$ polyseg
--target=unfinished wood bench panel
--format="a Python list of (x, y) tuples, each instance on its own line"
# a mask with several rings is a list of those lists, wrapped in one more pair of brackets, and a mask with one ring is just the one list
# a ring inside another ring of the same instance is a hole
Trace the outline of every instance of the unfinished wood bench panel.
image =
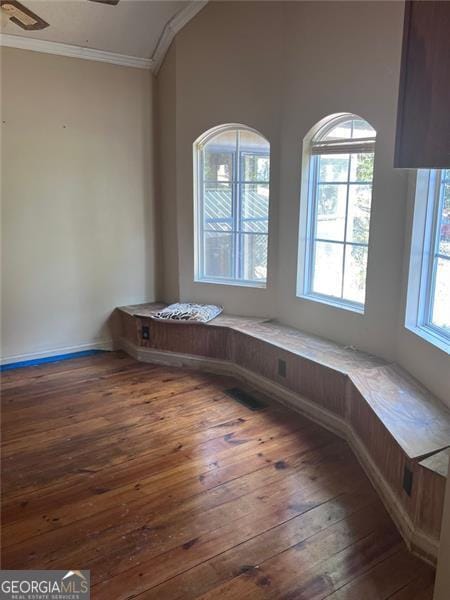
[(351, 375), (352, 382), (360, 392), (380, 420), (410, 458), (418, 458), (441, 450), (450, 444), (450, 412), (444, 405), (407, 373), (396, 365), (388, 365), (383, 367), (366, 370), (355, 371)]
[(414, 521), (416, 525), (427, 534), (435, 538), (439, 538), (440, 533), (445, 493), (446, 481), (449, 469), (449, 450), (446, 449), (421, 461), (416, 465), (415, 474), (417, 489)]
[(134, 316), (133, 311), (128, 308), (132, 307), (122, 307), (120, 310), (116, 311), (114, 322), (116, 336), (118, 335), (133, 344), (139, 345), (140, 341), (138, 334), (138, 326), (137, 320)]
[(159, 350), (167, 351), (225, 360), (230, 359), (230, 349), (228, 340), (230, 333), (229, 329), (221, 327), (211, 328), (204, 324), (167, 323), (150, 319), (140, 319), (141, 325), (149, 327), (150, 340), (142, 340), (142, 345)]
[(350, 425), (353, 431), (369, 454), (372, 460), (412, 519), (414, 512), (414, 501), (403, 488), (405, 468), (412, 472), (413, 468), (413, 463), (410, 457), (405, 453), (400, 445), (378, 417), (373, 409), (364, 396), (352, 382), (350, 388)]
[(251, 333), (243, 333), (239, 331), (233, 331), (233, 343), (235, 362), (243, 367), (270, 379), (311, 400), (335, 414), (345, 416), (345, 387), (347, 378), (345, 374), (287, 350), (269, 342), (260, 340)]

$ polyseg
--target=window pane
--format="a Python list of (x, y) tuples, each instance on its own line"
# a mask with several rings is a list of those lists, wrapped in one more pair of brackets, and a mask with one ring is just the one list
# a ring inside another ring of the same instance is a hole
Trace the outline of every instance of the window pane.
[(314, 250), (313, 273), (312, 291), (321, 294), (339, 297), (341, 296), (343, 253), (344, 244), (337, 244), (326, 242), (316, 242)]
[(203, 202), (204, 204), (204, 216), (205, 222), (210, 219), (226, 219), (232, 217), (232, 188), (230, 184), (225, 184), (205, 183), (204, 188)]
[(222, 220), (216, 221), (217, 220), (210, 221), (212, 220), (205, 220), (204, 227), (205, 231), (232, 231), (233, 227), (233, 224), (231, 220), (226, 221)]
[(268, 183), (270, 174), (270, 160), (268, 156), (253, 154), (246, 154), (243, 155), (243, 171), (242, 178), (246, 181), (264, 181)]
[(270, 154), (270, 145), (268, 141), (260, 135), (254, 132), (246, 130), (239, 130), (239, 143), (241, 152), (247, 152), (252, 153), (252, 152), (265, 154), (268, 155)]
[(360, 153), (356, 154), (351, 154), (350, 181), (355, 182), (366, 182), (371, 183), (373, 179), (373, 175), (374, 153)]
[(438, 327), (445, 329), (450, 333), (450, 259), (438, 258), (436, 266), (436, 273), (434, 283), (434, 299), (431, 314), (431, 322)]
[(347, 185), (319, 184), (317, 190), (316, 231), (315, 236), (318, 238), (340, 241), (344, 241), (345, 218), (347, 189)]
[(366, 121), (359, 119), (355, 119), (353, 122), (353, 139), (358, 138), (371, 138), (376, 136), (376, 132)]
[(233, 234), (213, 232), (205, 232), (204, 237), (204, 276), (214, 278), (218, 277), (229, 278), (233, 277)]
[(233, 156), (231, 153), (211, 152), (205, 149), (204, 158), (204, 179), (211, 181), (232, 181), (232, 172)]
[(323, 138), (324, 140), (351, 139), (352, 127), (352, 120), (348, 120), (339, 124), (332, 129)]
[(439, 258), (437, 260), (435, 280), (434, 300), (432, 310), (432, 323), (437, 326), (446, 329), (450, 334), (450, 259)]
[(237, 135), (237, 131), (225, 131), (215, 136), (207, 142), (204, 148), (203, 159), (203, 179), (213, 181), (231, 181), (233, 176), (233, 157), (236, 151)]
[(349, 154), (324, 155), (326, 154), (318, 156), (319, 166), (319, 181), (324, 182), (345, 182), (348, 178)]
[(344, 282), (343, 295), (344, 299), (363, 304), (365, 300), (365, 289), (367, 262), (367, 248), (358, 246), (346, 245), (346, 251), (344, 277)]
[(442, 189), (443, 198), (442, 199), (442, 208), (439, 237), (439, 253), (446, 255), (450, 257), (450, 184), (443, 184)]
[(267, 277), (267, 246), (268, 236), (264, 234), (241, 234), (241, 252), (242, 276), (245, 280), (265, 281)]
[(351, 184), (349, 187), (349, 199), (347, 221), (347, 241), (362, 243), (368, 244), (369, 235), (370, 215), (371, 206), (372, 185), (359, 185)]
[(241, 226), (243, 231), (267, 232), (268, 228), (269, 194), (269, 184), (242, 184), (241, 189), (241, 211), (242, 219)]

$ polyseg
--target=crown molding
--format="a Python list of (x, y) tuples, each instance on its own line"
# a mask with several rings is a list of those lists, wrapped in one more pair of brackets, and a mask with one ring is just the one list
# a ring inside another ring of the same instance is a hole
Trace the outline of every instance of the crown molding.
[(10, 47), (63, 56), (109, 63), (124, 66), (150, 70), (157, 74), (172, 41), (176, 34), (207, 4), (209, 0), (193, 0), (167, 23), (160, 37), (155, 50), (151, 59), (136, 57), (78, 46), (32, 38), (19, 35), (4, 34), (0, 33), (0, 46)]
[(152, 67), (153, 73), (157, 74), (172, 41), (177, 33), (197, 14), (205, 7), (209, 0), (195, 0), (188, 3), (188, 5), (173, 17), (166, 25), (154, 51), (152, 58), (153, 63)]
[(72, 45), (7, 34), (0, 34), (0, 46), (10, 47), (75, 58), (104, 62), (118, 65), (143, 69), (152, 69), (153, 65), (152, 59), (148, 59), (131, 56), (88, 48)]

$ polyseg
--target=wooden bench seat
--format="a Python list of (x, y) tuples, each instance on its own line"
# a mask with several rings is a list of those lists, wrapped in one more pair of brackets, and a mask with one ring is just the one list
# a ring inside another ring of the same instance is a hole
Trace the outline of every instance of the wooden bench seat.
[[(385, 364), (383, 360), (366, 353), (336, 344), (328, 340), (314, 336), (272, 320), (250, 322), (244, 325), (239, 322), (230, 324), (233, 330), (238, 331), (298, 356), (312, 360), (320, 364), (339, 371), (348, 375), (354, 369), (368, 368)], [(218, 327), (227, 321), (227, 317), (219, 317), (211, 322), (213, 326), (215, 320)]]
[[(364, 352), (340, 345), (325, 339), (311, 335), (294, 328), (282, 324), (274, 320), (265, 318), (245, 317), (222, 314), (202, 326), (207, 327), (222, 327), (251, 336), (251, 337), (268, 343), (275, 347), (314, 361), (347, 374), (356, 369), (376, 367), (387, 364), (384, 360)], [(150, 303), (142, 305), (120, 307), (118, 310), (138, 318), (149, 318), (166, 305), (159, 303)]]
[(410, 459), (419, 458), (438, 451), (450, 445), (450, 412), (445, 406), (406, 372), (396, 365), (391, 364), (383, 367), (354, 371), (351, 376), (352, 382), (383, 424)]
[(449, 449), (444, 449), (446, 450), (441, 451), (422, 460), (420, 464), (423, 468), (432, 473), (440, 476), (445, 479), (447, 479), (449, 471), (449, 465), (450, 453)]
[(421, 530), (431, 536), (439, 535), (441, 525), (447, 477), (449, 472), (449, 450), (445, 449), (420, 461), (416, 467), (417, 491), (414, 520)]
[[(431, 467), (433, 458), (450, 446), (450, 410), (401, 368), (375, 356), (303, 332), (270, 319), (222, 315), (205, 324), (155, 321), (151, 316), (165, 304), (153, 303), (119, 308), (118, 345), (139, 359), (151, 362), (163, 361), (167, 364), (195, 365), (240, 377), (308, 415), (348, 440), (379, 492), (410, 547), (428, 560), (435, 560), (438, 548), (444, 488), (442, 474)], [(424, 489), (433, 489), (430, 506), (430, 494)], [(433, 461), (445, 461), (445, 455)]]

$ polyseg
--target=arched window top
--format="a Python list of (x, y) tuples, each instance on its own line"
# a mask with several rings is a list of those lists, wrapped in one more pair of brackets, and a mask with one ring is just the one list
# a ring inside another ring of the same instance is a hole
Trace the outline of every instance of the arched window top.
[(313, 137), (311, 143), (311, 150), (313, 154), (319, 154), (325, 151), (332, 153), (373, 151), (376, 137), (376, 131), (368, 122), (356, 115), (348, 114), (344, 114), (326, 120)]
[(246, 146), (250, 149), (258, 148), (270, 150), (270, 143), (259, 131), (243, 124), (231, 124), (218, 125), (205, 132), (195, 141), (198, 148), (204, 147), (206, 145), (215, 145), (230, 149), (234, 148), (236, 144), (236, 137), (240, 137), (241, 146)]
[(267, 139), (254, 129), (241, 124), (230, 124), (211, 129), (200, 137), (194, 145), (194, 156), (196, 164), (195, 193), (196, 207), (196, 281), (203, 281), (265, 287), (267, 275), (267, 253), (269, 210), (270, 145)]

